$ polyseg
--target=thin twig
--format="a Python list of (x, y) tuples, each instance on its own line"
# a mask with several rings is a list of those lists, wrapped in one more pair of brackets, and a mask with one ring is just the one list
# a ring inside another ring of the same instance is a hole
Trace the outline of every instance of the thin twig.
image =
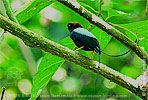
[(147, 19), (148, 21), (148, 0), (147, 0), (146, 9), (145, 14), (146, 12)]
[(136, 34), (128, 29), (121, 26), (119, 26), (115, 24), (108, 22), (108, 24), (112, 25), (121, 29), (126, 30), (131, 33), (135, 36), (137, 40), (139, 40)]
[(4, 86), (2, 92), (1, 96), (1, 100), (3, 100), (6, 89)]
[(99, 0), (99, 5), (100, 5), (99, 9), (99, 13), (103, 20), (105, 21), (105, 19), (102, 14), (102, 8), (103, 0)]
[(10, 7), (9, 0), (3, 0), (4, 5), (6, 10), (6, 13), (10, 19), (11, 20), (17, 23), (18, 24), (19, 24), (11, 9)]
[[(104, 18), (101, 12), (103, 12), (101, 10), (102, 0), (99, 0), (99, 6), (100, 4), (99, 11), (98, 18), (100, 15), (103, 19), (104, 21)], [(90, 24), (89, 28), (88, 26), (88, 30), (90, 30), (92, 28), (93, 24)]]

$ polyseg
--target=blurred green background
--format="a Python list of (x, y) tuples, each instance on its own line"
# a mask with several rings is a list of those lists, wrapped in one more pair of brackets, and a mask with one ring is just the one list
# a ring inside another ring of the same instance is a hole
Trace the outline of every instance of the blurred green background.
[[(79, 66), (69, 62), (65, 62), (58, 70), (52, 78), (52, 79), (48, 84), (41, 94), (41, 97), (38, 98), (38, 100), (44, 100), (48, 98), (43, 96), (49, 95), (54, 96), (49, 99), (59, 100), (63, 99), (64, 100), (74, 100), (78, 99), (87, 100), (95, 99), (110, 100), (117, 100), (121, 99), (126, 100), (130, 99), (131, 100), (136, 100), (140, 99), (127, 90), (100, 76), (99, 77), (98, 84), (95, 88), (95, 82), (96, 74)], [(7, 100), (28, 100), (32, 86), (32, 79), (36, 72), (37, 72), (37, 68), (42, 58), (45, 54), (44, 51), (26, 46), (24, 44), (20, 39), (14, 36), (9, 33), (4, 34), (4, 39), (0, 45), (0, 91), (2, 91), (2, 87), (5, 86), (7, 90), (6, 89)], [(66, 27), (69, 22), (76, 22), (81, 23), (83, 27), (87, 29), (89, 27), (90, 23), (82, 17), (73, 11), (61, 4), (56, 2), (49, 6), (44, 9), (39, 13), (21, 25), (28, 29), (56, 42), (58, 42), (64, 38), (69, 36), (69, 32)], [(104, 4), (102, 6), (102, 13), (105, 18), (108, 18), (106, 22), (111, 22), (117, 24), (124, 24), (146, 20), (145, 13), (146, 4), (146, 0), (104, 0)], [(132, 51), (126, 55), (118, 58), (109, 57), (103, 54), (101, 56), (101, 63), (105, 64), (113, 69), (122, 73), (123, 74), (135, 79), (144, 72), (145, 65), (143, 61), (136, 56)], [(103, 51), (109, 54), (121, 54), (129, 50), (123, 45), (116, 40), (112, 38), (105, 48), (103, 48)], [(99, 10), (99, 0), (78, 0), (81, 5), (85, 7), (93, 13), (97, 14)], [(30, 0), (10, 0), (11, 6), (14, 12), (16, 11), (24, 4)], [(109, 10), (113, 10), (120, 11), (120, 14), (115, 13), (116, 15), (115, 17), (114, 13), (108, 14)], [(4, 14), (4, 9), (0, 6), (1, 10), (0, 11), (1, 14)], [(93, 59), (98, 60), (97, 53)], [(63, 95), (63, 97), (56, 97), (56, 95)], [(122, 11), (123, 15), (120, 15)], [(64, 97), (64, 95), (69, 97)]]

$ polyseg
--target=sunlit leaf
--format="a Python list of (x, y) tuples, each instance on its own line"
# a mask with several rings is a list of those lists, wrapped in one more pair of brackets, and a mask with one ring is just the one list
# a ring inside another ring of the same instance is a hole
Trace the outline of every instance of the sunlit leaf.
[(48, 83), (49, 81), (52, 77), (59, 67), (63, 62), (64, 60), (61, 58), (53, 55), (49, 53), (46, 53), (46, 54), (41, 62), (39, 66), (38, 71), (34, 77), (33, 80), (33, 86), (31, 92), (31, 100), (35, 100), (40, 94), (41, 92), (45, 87)]
[(112, 5), (113, 5), (112, 9), (116, 9), (115, 10), (127, 13), (129, 13), (129, 15), (122, 16), (120, 15), (113, 16), (108, 18), (107, 22), (109, 22), (117, 24), (126, 24), (128, 23), (140, 21), (144, 19), (146, 20), (146, 19), (145, 15), (143, 11), (145, 10), (146, 2), (147, 1), (141, 0), (112, 0)]
[(76, 0), (83, 6), (84, 6), (90, 10), (91, 9), (96, 10), (94, 11), (99, 11), (99, 0)]
[(96, 27), (91, 31), (93, 34), (94, 34), (99, 42), (101, 49), (104, 49), (107, 45), (112, 37), (105, 32), (100, 29)]
[[(98, 13), (99, 15), (99, 11), (98, 11), (93, 8), (92, 7), (92, 6), (90, 6), (83, 2), (80, 2), (80, 6), (81, 5), (91, 12), (97, 15)], [(95, 6), (93, 6), (93, 7), (94, 7)], [(99, 7), (98, 6), (98, 8), (99, 8)]]
[[(100, 8), (99, 0), (97, 0), (91, 1), (93, 0), (83, 1), (81, 0), (79, 1), (80, 5), (81, 5), (89, 11), (98, 16), (99, 14), (99, 6)], [(102, 9), (101, 10), (102, 14), (105, 19), (107, 16), (107, 11)], [(106, 7), (107, 6), (103, 7), (106, 8)], [(106, 2), (106, 1), (105, 0), (105, 2)], [(108, 9), (108, 8), (107, 7), (107, 9)], [(101, 18), (101, 17), (100, 16), (100, 18)]]
[[(116, 24), (126, 24), (136, 22), (141, 20), (140, 18), (139, 20), (139, 15), (135, 16), (137, 15), (134, 16), (130, 15), (126, 15), (122, 16), (112, 16), (107, 19), (107, 22), (110, 22)], [(141, 19), (145, 19), (145, 20), (147, 19), (143, 18)]]
[[(61, 58), (53, 55), (49, 53), (46, 53), (41, 62), (39, 66), (38, 71), (35, 75), (33, 79), (33, 87), (31, 91), (31, 100), (35, 100), (40, 94), (45, 87), (48, 83), (54, 74), (60, 66), (64, 63), (64, 59)], [(64, 39), (59, 42), (59, 44), (60, 44), (71, 49), (74, 47), (74, 42), (73, 44), (72, 40), (68, 37)]]
[(0, 0), (0, 14), (4, 16), (7, 16), (5, 8), (3, 2), (3, 0)]
[(109, 9), (108, 11), (108, 15), (109, 17), (114, 16), (121, 16), (128, 15), (130, 14), (120, 11), (118, 11), (114, 9)]
[(69, 35), (68, 37), (67, 37), (60, 41), (58, 43), (64, 46), (64, 47), (68, 47), (69, 49), (73, 49), (75, 45)]
[[(142, 47), (144, 47), (144, 50), (148, 52), (148, 30), (147, 32), (148, 28), (148, 21), (141, 21), (133, 23), (125, 24), (120, 25), (128, 29), (133, 32), (138, 36), (142, 38), (145, 38), (139, 42), (139, 45)], [(127, 33), (126, 33), (130, 39), (133, 39), (131, 40), (135, 41), (135, 39), (134, 35), (127, 31)]]
[(144, 10), (146, 5), (146, 1), (144, 0), (111, 0), (113, 7), (113, 9), (116, 9), (120, 11), (129, 12), (133, 12), (134, 14), (134, 11), (138, 10), (138, 12), (140, 7), (141, 11), (143, 11)]
[[(137, 70), (135, 67), (137, 66), (124, 66), (121, 70), (120, 72), (123, 74), (125, 74), (130, 77), (136, 79), (138, 77), (140, 70)], [(134, 74), (132, 73), (131, 72), (131, 71), (135, 73)]]
[(33, 16), (35, 15), (39, 12), (44, 8), (48, 6), (54, 2), (54, 0), (33, 0), (27, 3), (21, 8), (17, 11), (16, 10), (15, 16), (16, 14), (17, 19), (21, 25), (22, 22), (23, 23), (29, 19)]

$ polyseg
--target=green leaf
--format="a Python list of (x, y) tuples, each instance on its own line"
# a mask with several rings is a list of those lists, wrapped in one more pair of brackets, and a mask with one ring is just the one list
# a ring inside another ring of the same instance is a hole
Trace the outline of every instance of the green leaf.
[(0, 0), (0, 14), (6, 17), (7, 17), (6, 11), (3, 3), (3, 0)]
[(53, 55), (49, 53), (46, 53), (46, 54), (41, 62), (39, 66), (38, 71), (33, 78), (33, 86), (31, 92), (31, 100), (35, 100), (40, 94), (45, 87), (48, 83), (61, 64), (62, 64), (64, 60), (61, 58)]
[(140, 20), (138, 16), (140, 15), (136, 16), (130, 15), (125, 15), (123, 16), (112, 16), (110, 17), (105, 21), (110, 22), (116, 24), (126, 24), (136, 22), (141, 20), (141, 18)]
[(0, 34), (0, 44), (1, 44), (4, 38), (4, 30), (2, 30)]
[[(65, 60), (59, 57), (53, 55), (49, 53), (46, 53), (41, 62), (39, 66), (38, 71), (33, 78), (33, 86), (31, 92), (31, 100), (35, 100), (40, 94), (45, 87), (48, 83), (52, 77), (59, 67), (63, 64)], [(59, 44), (60, 44), (71, 49), (75, 46), (74, 45), (73, 41), (68, 37), (64, 39), (59, 42)]]
[(109, 9), (108, 11), (108, 15), (109, 17), (114, 16), (119, 16), (130, 15), (127, 13), (123, 13), (125, 12), (118, 11), (114, 9)]
[(89, 0), (78, 0), (79, 3), (83, 6), (89, 9), (89, 10), (93, 10), (92, 9), (96, 11), (99, 11), (99, 0), (93, 0), (95, 1)]
[[(148, 31), (147, 32), (148, 28), (148, 21), (147, 20), (145, 21), (141, 21), (133, 23), (126, 24), (122, 24), (120, 25), (128, 29), (133, 32), (139, 37), (143, 38), (145, 38), (138, 43), (141, 47), (144, 47), (144, 49), (147, 53), (148, 51), (148, 33), (147, 35)], [(128, 37), (134, 41), (135, 41), (135, 39), (134, 35), (129, 32), (125, 33), (129, 36)]]
[(103, 0), (102, 10), (108, 11), (108, 9), (112, 8), (113, 4), (112, 6), (112, 1), (110, 0)]
[(67, 37), (60, 41), (58, 43), (64, 46), (64, 47), (68, 47), (69, 49), (73, 49), (75, 45), (69, 35), (68, 37)]
[(141, 11), (141, 13), (144, 9), (145, 11), (146, 1), (144, 0), (111, 0), (112, 2), (113, 8), (118, 10), (121, 11), (135, 13), (135, 11)]
[(96, 27), (91, 31), (93, 34), (94, 34), (99, 42), (100, 46), (102, 50), (106, 47), (112, 37), (109, 35), (105, 33), (107, 32), (105, 32), (100, 29)]
[(54, 0), (33, 0), (27, 3), (21, 8), (17, 11), (16, 12), (15, 14), (17, 19), (20, 24), (24, 23), (26, 21), (31, 18), (31, 17), (35, 15), (39, 12), (44, 8), (48, 6), (54, 2)]
[(111, 2), (113, 6), (112, 9), (114, 9), (118, 11), (120, 11), (125, 13), (129, 13), (129, 15), (123, 15), (125, 16), (118, 15), (109, 17), (107, 21), (108, 22), (110, 22), (116, 24), (123, 24), (135, 22), (140, 21), (145, 19), (146, 21), (146, 19), (145, 15), (143, 11), (145, 10), (146, 2), (147, 1), (141, 0), (132, 1), (134, 0), (129, 1), (131, 0), (125, 0), (127, 1), (123, 0), (112, 0), (112, 2)]
[[(95, 14), (96, 15), (100, 14), (99, 13), (99, 11), (94, 9), (95, 8), (91, 8), (95, 6), (90, 6), (83, 2), (80, 2), (80, 6), (81, 5), (91, 12)], [(98, 6), (98, 8), (99, 8), (99, 7)]]
[[(80, 5), (81, 5), (89, 11), (98, 16), (99, 15), (99, 7), (100, 7), (99, 0), (92, 1), (92, 0), (87, 0), (86, 2), (85, 0), (81, 0), (79, 1)], [(105, 19), (107, 17), (107, 10), (103, 10), (103, 9), (101, 10), (102, 14)], [(106, 6), (103, 7), (106, 8)], [(106, 1), (105, 1), (106, 2)], [(106, 3), (105, 4), (106, 4)], [(108, 6), (107, 7), (108, 7)]]

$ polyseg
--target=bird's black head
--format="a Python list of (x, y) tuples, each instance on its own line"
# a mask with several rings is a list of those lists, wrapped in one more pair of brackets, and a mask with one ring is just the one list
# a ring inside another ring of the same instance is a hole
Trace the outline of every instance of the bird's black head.
[(80, 23), (68, 23), (67, 27), (70, 32), (72, 32), (74, 29), (79, 28), (81, 27), (82, 29), (82, 27)]

